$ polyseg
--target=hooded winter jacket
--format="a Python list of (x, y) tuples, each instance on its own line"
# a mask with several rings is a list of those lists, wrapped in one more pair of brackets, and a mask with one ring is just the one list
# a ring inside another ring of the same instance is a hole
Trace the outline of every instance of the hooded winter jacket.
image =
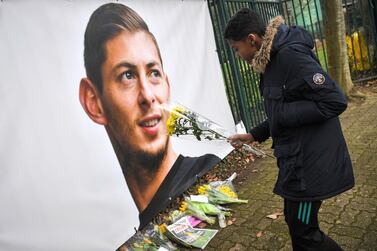
[(261, 48), (255, 56), (252, 65), (255, 71), (261, 73), (260, 84), (260, 91), (264, 98), (267, 120), (254, 128), (250, 132), (257, 141), (261, 142), (272, 136), (274, 152), (278, 162), (279, 172), (274, 192), (282, 197), (293, 200), (308, 201), (322, 200), (336, 195), (355, 186), (352, 165), (338, 116), (347, 108), (347, 100), (339, 87), (326, 73), (321, 67), (316, 57), (312, 51), (314, 43), (310, 34), (302, 28), (294, 26), (290, 27), (284, 24), (282, 17), (276, 17), (268, 24)]

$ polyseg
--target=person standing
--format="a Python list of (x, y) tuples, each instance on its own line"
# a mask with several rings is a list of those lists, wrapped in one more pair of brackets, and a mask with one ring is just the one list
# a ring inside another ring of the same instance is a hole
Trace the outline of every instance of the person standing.
[(246, 134), (235, 134), (228, 139), (235, 148), (241, 147), (243, 143), (250, 143), (254, 141), (262, 142), (271, 137), (273, 142), (272, 146), (279, 170), (277, 180), (273, 191), (284, 198), (284, 214), (291, 238), (293, 250), (343, 250), (337, 243), (321, 231), (318, 220), (318, 213), (323, 200), (337, 195), (353, 187), (355, 182), (353, 172), (352, 165), (338, 116), (347, 108), (347, 100), (339, 87), (322, 68), (318, 60), (312, 51), (314, 44), (312, 37), (305, 29), (295, 26), (288, 26), (284, 24), (284, 19), (280, 16), (274, 18), (266, 25), (259, 14), (247, 8), (242, 8), (229, 21), (225, 30), (225, 38), (229, 44), (240, 58), (250, 64), (254, 70), (260, 74), (260, 81), (259, 88), (263, 97), (267, 119), (252, 129)]

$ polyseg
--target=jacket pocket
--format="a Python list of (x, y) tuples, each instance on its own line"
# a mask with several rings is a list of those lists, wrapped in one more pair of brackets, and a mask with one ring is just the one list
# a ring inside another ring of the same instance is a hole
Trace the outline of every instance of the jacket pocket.
[(303, 156), (300, 143), (290, 143), (292, 144), (280, 145), (275, 146), (274, 154), (277, 159), (279, 170), (278, 181), (276, 182), (280, 185), (282, 189), (288, 192), (300, 192), (306, 190), (306, 184), (304, 179)]

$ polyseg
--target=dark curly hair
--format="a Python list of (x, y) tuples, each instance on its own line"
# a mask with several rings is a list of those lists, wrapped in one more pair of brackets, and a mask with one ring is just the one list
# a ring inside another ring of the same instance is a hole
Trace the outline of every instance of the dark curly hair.
[(265, 33), (266, 25), (262, 18), (258, 13), (247, 8), (241, 8), (236, 14), (232, 16), (230, 20), (229, 20), (225, 29), (224, 36), (225, 39), (230, 40), (239, 41), (245, 39), (249, 34), (254, 33), (262, 37)]

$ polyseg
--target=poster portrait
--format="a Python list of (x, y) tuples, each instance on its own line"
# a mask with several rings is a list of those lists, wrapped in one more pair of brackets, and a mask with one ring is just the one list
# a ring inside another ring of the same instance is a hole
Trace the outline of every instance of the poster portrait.
[[(107, 122), (99, 123), (93, 119), (85, 106), (83, 79), (88, 79), (84, 56), (84, 35), (91, 15), (99, 7), (111, 1), (70, 1), (66, 0), (44, 1), (4, 0), (0, 2), (0, 67), (2, 76), (0, 80), (0, 106), (5, 115), (0, 122), (0, 198), (2, 202), (0, 209), (0, 250), (114, 250), (132, 235), (140, 223), (138, 216), (149, 203), (136, 204), (120, 160), (123, 152), (118, 151), (112, 135), (116, 132)], [(113, 1), (112, 3), (125, 5), (137, 13), (146, 23), (158, 46), (161, 59), (160, 74), (153, 70), (153, 78), (161, 75), (166, 86), (166, 100), (178, 102), (214, 121), (231, 131), (234, 125), (224, 88), (207, 2), (200, 0), (139, 0), (135, 1)], [(202, 142), (171, 137), (170, 141), (176, 157), (172, 163), (187, 157), (198, 158), (208, 155), (214, 155), (220, 160), (230, 152), (231, 148), (227, 143)], [(163, 115), (151, 112), (138, 120), (143, 127), (153, 127), (155, 122), (165, 126)], [(140, 48), (134, 55), (139, 59), (147, 50), (149, 36), (134, 38)], [(146, 101), (135, 98), (134, 110)], [(128, 116), (124, 116), (119, 124), (125, 127)], [(132, 74), (139, 77), (142, 71), (135, 70)], [(107, 98), (102, 100), (101, 107), (109, 103)], [(127, 72), (126, 77), (135, 78)], [(129, 140), (134, 143), (137, 136)], [(122, 55), (115, 51), (114, 56)], [(156, 54), (156, 47), (151, 51)], [(118, 49), (122, 52), (131, 50)]]

